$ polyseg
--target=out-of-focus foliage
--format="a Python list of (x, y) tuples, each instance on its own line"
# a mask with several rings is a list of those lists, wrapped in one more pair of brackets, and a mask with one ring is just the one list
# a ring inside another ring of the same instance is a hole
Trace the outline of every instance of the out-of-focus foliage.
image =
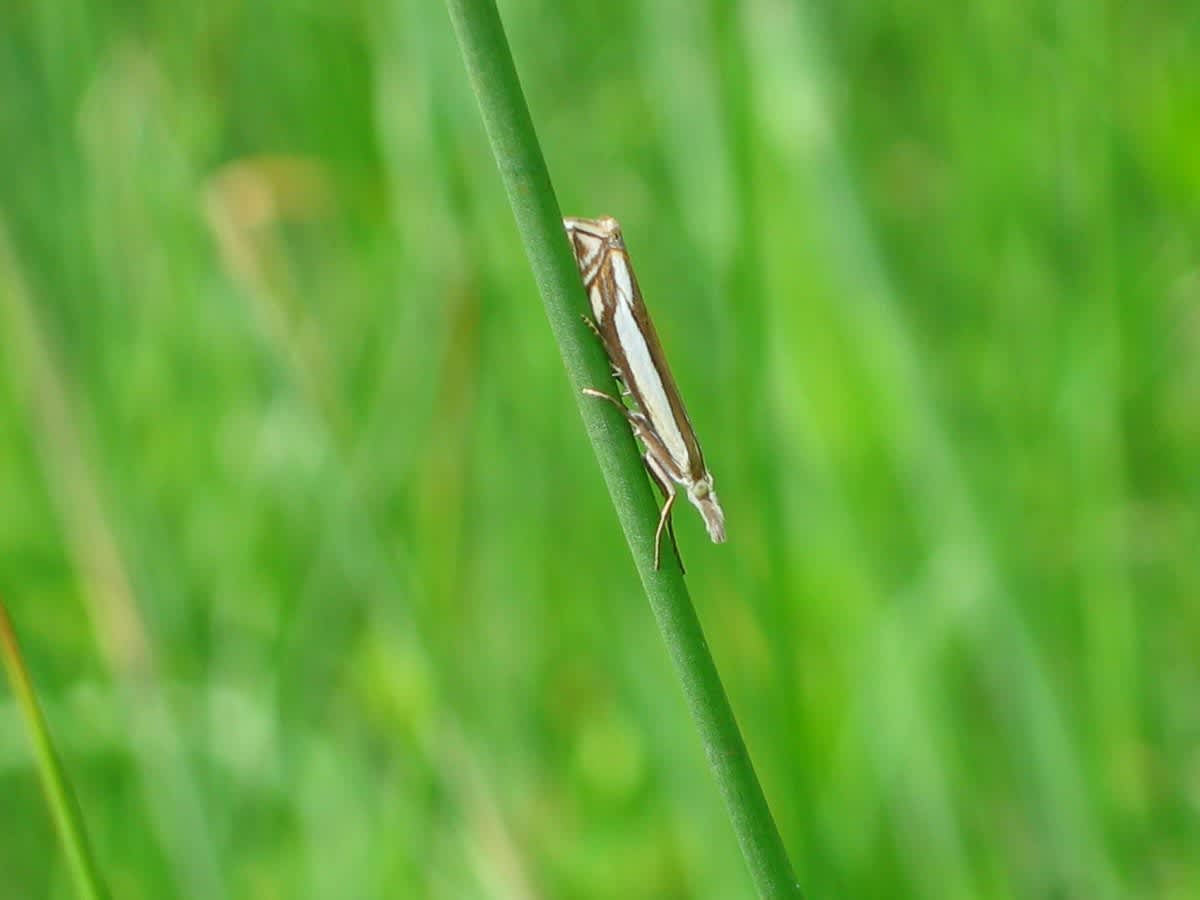
[[(750, 885), (583, 435), (441, 7), (435, 3), (16, 1), (0, 18), (0, 579), (115, 896), (123, 898), (746, 898)], [(813, 898), (1200, 897), (1200, 246), (1200, 17), (1189, 4), (616, 1), (503, 5), (511, 43), (565, 212), (618, 215), (727, 509), (730, 543), (712, 547), (690, 508), (676, 517), (693, 593), (802, 883)], [(0, 692), (0, 889), (2, 898), (66, 897), (70, 889), (12, 701)]]

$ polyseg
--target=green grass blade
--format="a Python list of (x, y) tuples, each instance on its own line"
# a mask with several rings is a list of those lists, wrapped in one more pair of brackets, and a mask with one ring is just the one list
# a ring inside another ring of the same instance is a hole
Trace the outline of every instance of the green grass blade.
[(610, 384), (609, 366), (601, 349), (579, 316), (586, 307), (581, 283), (561, 225), (561, 214), (522, 92), (497, 9), (491, 0), (446, 0), (481, 113), (547, 313), (577, 397), (577, 401), (652, 608), (662, 632), (756, 886), (763, 897), (796, 897), (800, 893), (786, 852), (756, 776), (678, 566), (669, 564), (657, 572), (653, 567), (654, 528), (659, 514), (626, 421), (610, 404), (589, 401), (578, 393), (584, 387)]
[(109, 896), (94, 860), (84, 826), (82, 814), (55, 749), (45, 720), (37, 700), (32, 681), (22, 659), (15, 631), (4, 603), (0, 599), (0, 651), (15, 696), (29, 732), (44, 791), (75, 883), (78, 896), (87, 900), (100, 900)]

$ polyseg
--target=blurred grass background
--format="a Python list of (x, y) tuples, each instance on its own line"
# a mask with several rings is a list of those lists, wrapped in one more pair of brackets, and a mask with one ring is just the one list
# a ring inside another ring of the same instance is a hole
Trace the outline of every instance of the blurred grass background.
[[(201, 3), (16, 0), (3, 8), (0, 42), (0, 580), (115, 897), (747, 898), (749, 882), (574, 408), (440, 4)], [(502, 12), (564, 213), (618, 216), (727, 508), (730, 544), (714, 548), (689, 508), (676, 518), (692, 591), (800, 879), (810, 897), (1200, 897), (1200, 452), (1200, 67), (1200, 10), (1188, 4), (1004, 4), (615, 0), (603, 4), (503, 3)], [(0, 699), (0, 898), (69, 897), (71, 890), (10, 694)]]

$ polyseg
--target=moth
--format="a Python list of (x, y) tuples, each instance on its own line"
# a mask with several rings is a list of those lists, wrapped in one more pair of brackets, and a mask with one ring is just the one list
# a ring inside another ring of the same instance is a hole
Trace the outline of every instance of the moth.
[(617, 220), (608, 216), (596, 219), (564, 218), (564, 225), (588, 296), (594, 320), (585, 319), (602, 341), (624, 400), (594, 388), (583, 389), (586, 395), (610, 401), (623, 413), (644, 448), (643, 461), (650, 475), (663, 494), (664, 501), (655, 535), (654, 566), (660, 568), (662, 534), (667, 531), (679, 556), (671, 516), (680, 486), (700, 513), (713, 543), (726, 541), (724, 515), (689, 416), (668, 365), (655, 328), (644, 303)]

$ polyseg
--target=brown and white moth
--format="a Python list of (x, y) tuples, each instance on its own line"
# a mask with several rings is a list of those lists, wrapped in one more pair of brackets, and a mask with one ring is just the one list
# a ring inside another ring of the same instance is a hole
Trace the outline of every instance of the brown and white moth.
[(603, 391), (587, 388), (583, 393), (613, 402), (626, 417), (645, 449), (643, 457), (647, 470), (666, 498), (655, 535), (655, 569), (659, 568), (662, 533), (665, 529), (676, 544), (671, 516), (677, 496), (676, 484), (683, 487), (690, 502), (697, 508), (714, 543), (725, 542), (724, 516), (698, 441), (637, 284), (617, 220), (609, 216), (597, 219), (567, 218), (563, 220), (595, 317), (589, 323), (601, 339), (625, 397), (629, 397), (631, 405)]

